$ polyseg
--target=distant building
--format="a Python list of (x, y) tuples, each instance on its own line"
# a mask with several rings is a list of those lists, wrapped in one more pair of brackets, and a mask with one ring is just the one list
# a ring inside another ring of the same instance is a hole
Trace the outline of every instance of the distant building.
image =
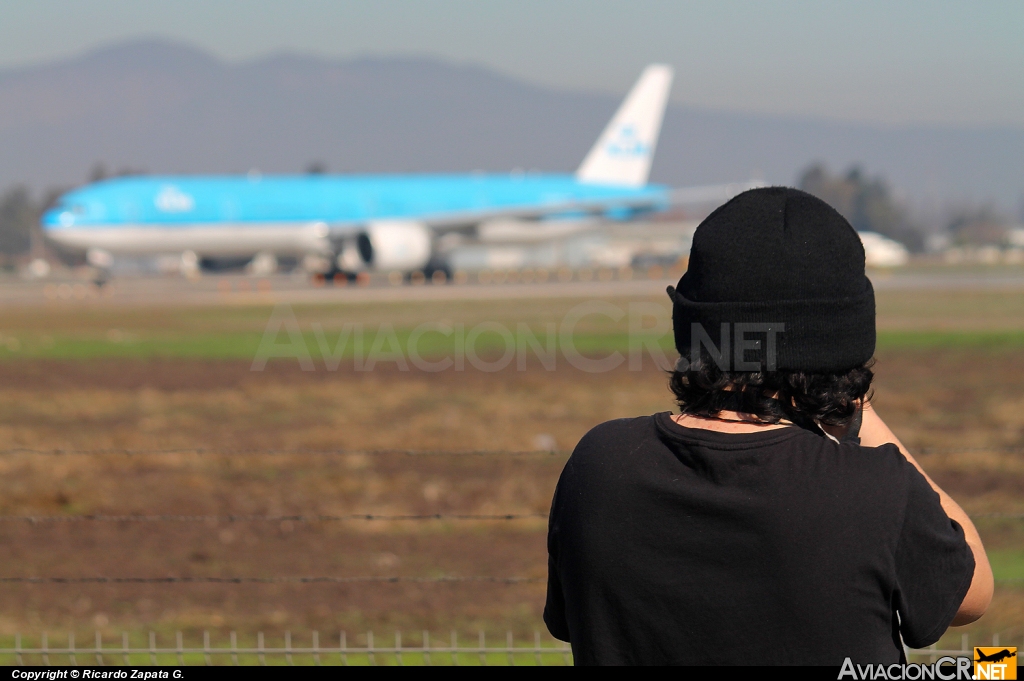
[(896, 267), (906, 264), (909, 258), (908, 250), (903, 244), (874, 232), (858, 232), (865, 250), (865, 259), (867, 267)]

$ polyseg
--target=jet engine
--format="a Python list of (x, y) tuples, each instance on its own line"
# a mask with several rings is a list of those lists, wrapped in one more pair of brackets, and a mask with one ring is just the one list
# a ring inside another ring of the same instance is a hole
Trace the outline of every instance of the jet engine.
[(366, 230), (358, 235), (356, 244), (360, 258), (368, 268), (378, 270), (395, 270), (407, 272), (422, 269), (427, 266), (432, 254), (432, 231), (423, 223), (408, 221), (377, 221), (369, 224)]

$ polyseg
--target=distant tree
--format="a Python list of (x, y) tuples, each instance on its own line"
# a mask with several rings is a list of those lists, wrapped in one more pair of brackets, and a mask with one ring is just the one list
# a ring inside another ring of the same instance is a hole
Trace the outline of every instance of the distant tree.
[(105, 179), (111, 175), (103, 162), (97, 162), (92, 168), (87, 176), (87, 180), (89, 183), (98, 182)]
[(37, 228), (39, 215), (38, 206), (34, 203), (28, 190), (24, 187), (16, 187), (9, 190), (0, 197), (0, 252), (8, 263), (13, 257), (28, 253), (32, 240), (32, 234)]
[(98, 182), (109, 178), (133, 176), (143, 175), (148, 174), (146, 170), (129, 166), (125, 166), (113, 171), (109, 170), (103, 162), (97, 162), (90, 170), (86, 177), (87, 183)]
[(1009, 220), (990, 206), (960, 208), (953, 211), (947, 223), (947, 228), (954, 244), (959, 245), (991, 245), (1002, 246), (1006, 244), (1008, 239)]
[(924, 237), (920, 230), (912, 223), (905, 208), (896, 201), (887, 182), (881, 177), (868, 177), (859, 166), (852, 166), (845, 175), (832, 175), (824, 164), (813, 164), (800, 175), (799, 187), (829, 203), (846, 218), (857, 231), (872, 231), (901, 242), (914, 252), (924, 248)]

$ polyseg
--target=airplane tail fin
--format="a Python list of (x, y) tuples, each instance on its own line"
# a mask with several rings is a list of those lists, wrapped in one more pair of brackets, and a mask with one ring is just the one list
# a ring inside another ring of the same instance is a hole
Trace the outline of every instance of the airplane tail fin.
[(576, 172), (577, 180), (584, 183), (618, 185), (640, 187), (647, 183), (651, 165), (673, 76), (673, 69), (668, 65), (653, 64), (646, 67), (640, 77)]

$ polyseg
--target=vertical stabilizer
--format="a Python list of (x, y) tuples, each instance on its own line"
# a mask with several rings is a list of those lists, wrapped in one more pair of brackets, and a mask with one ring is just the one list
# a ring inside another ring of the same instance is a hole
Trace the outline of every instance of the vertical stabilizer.
[(651, 165), (673, 76), (673, 69), (667, 65), (653, 64), (645, 68), (636, 84), (630, 92), (578, 169), (575, 177), (581, 182), (639, 187), (647, 183)]

